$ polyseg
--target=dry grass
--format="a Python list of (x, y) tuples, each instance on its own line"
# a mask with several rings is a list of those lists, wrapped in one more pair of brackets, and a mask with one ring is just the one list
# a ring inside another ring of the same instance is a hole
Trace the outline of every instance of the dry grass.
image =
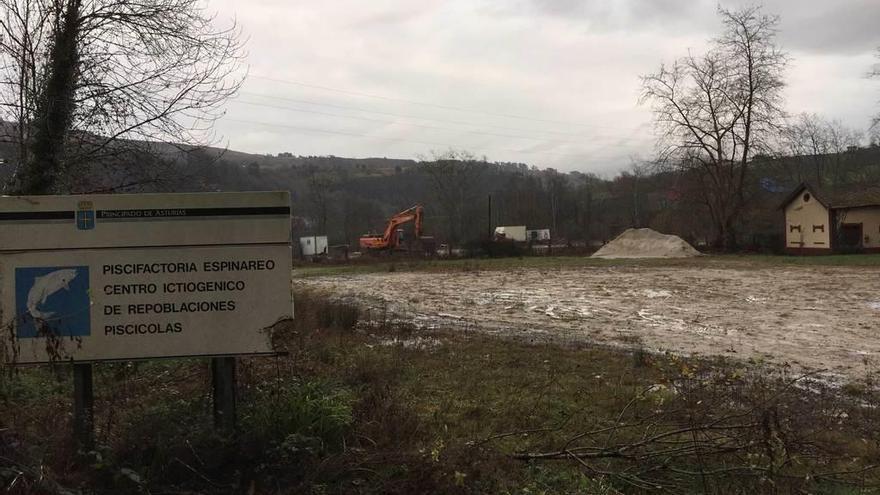
[[(0, 487), (16, 484), (9, 493), (57, 492), (60, 486), (97, 493), (519, 493), (634, 493), (642, 491), (724, 493), (870, 493), (879, 479), (872, 466), (880, 462), (877, 396), (869, 384), (852, 385), (845, 393), (828, 389), (819, 382), (722, 361), (709, 362), (583, 346), (528, 345), (469, 333), (424, 332), (389, 320), (364, 323), (355, 307), (329, 302), (316, 293), (297, 294), (297, 323), (276, 330), (276, 344), (289, 352), (287, 357), (239, 360), (240, 434), (231, 439), (218, 435), (211, 429), (208, 364), (196, 360), (99, 365), (96, 381), (98, 450), (77, 457), (69, 441), (70, 379), (63, 369), (27, 368), (2, 379), (0, 401), (5, 412), (0, 421)], [(663, 439), (700, 450), (681, 455), (662, 454), (670, 445), (656, 442), (632, 455), (619, 448), (682, 424), (705, 425), (721, 417), (752, 425), (735, 432), (737, 450), (720, 449), (722, 439), (707, 429)], [(610, 456), (578, 460), (566, 456), (526, 457), (557, 452), (562, 448), (604, 449)]]
[(760, 269), (775, 266), (846, 266), (875, 267), (880, 266), (880, 254), (857, 254), (817, 256), (748, 255), (712, 255), (696, 258), (670, 259), (611, 259), (591, 258), (587, 256), (531, 256), (500, 258), (430, 259), (413, 259), (389, 260), (381, 258), (362, 261), (356, 263), (318, 266), (308, 264), (294, 269), (295, 276), (302, 278), (345, 274), (350, 275), (365, 273), (408, 271), (441, 272), (453, 271), (506, 270), (525, 268), (547, 269), (613, 266), (682, 267), (747, 268)]

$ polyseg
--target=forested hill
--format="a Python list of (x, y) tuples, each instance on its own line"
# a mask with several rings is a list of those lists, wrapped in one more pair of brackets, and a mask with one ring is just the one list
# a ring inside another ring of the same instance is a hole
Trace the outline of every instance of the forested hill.
[[(416, 204), (424, 204), (426, 215), (425, 229), (442, 243), (462, 245), (488, 237), (490, 225), (525, 225), (531, 228), (548, 228), (559, 242), (604, 242), (629, 227), (650, 227), (663, 232), (677, 234), (697, 245), (708, 245), (715, 232), (704, 201), (704, 190), (698, 173), (644, 166), (623, 172), (611, 179), (580, 172), (563, 173), (516, 163), (497, 163), (478, 160), (464, 154), (428, 161), (382, 158), (355, 159), (330, 156), (259, 155), (213, 148), (183, 151), (174, 146), (137, 143), (136, 147), (124, 144), (125, 153), (89, 163), (90, 171), (75, 175), (88, 180), (68, 186), (74, 192), (290, 190), (293, 198), (294, 236), (326, 234), (332, 244), (356, 244), (360, 235), (381, 230), (390, 215)], [(757, 157), (753, 160), (745, 193), (747, 206), (735, 230), (741, 248), (771, 250), (781, 246), (782, 218), (778, 203), (800, 182), (806, 181), (826, 187), (850, 189), (880, 184), (880, 146), (874, 145), (836, 153), (780, 157)], [(0, 172), (8, 180), (15, 169), (15, 147), (5, 142), (0, 147), (6, 161)], [(490, 221), (489, 196), (492, 202)]]
[[(491, 225), (526, 225), (530, 228), (551, 228), (554, 238), (566, 241), (604, 242), (629, 226), (647, 226), (665, 232), (678, 234), (696, 244), (707, 244), (714, 233), (702, 200), (700, 178), (695, 174), (659, 170), (648, 167), (622, 173), (611, 179), (580, 172), (562, 173), (552, 169), (539, 169), (522, 164), (492, 163), (473, 159), (420, 161), (381, 158), (353, 159), (328, 156), (259, 155), (211, 149), (184, 154), (160, 181), (147, 187), (162, 190), (247, 190), (288, 189), (293, 195), (296, 235), (328, 234), (331, 243), (347, 243), (355, 245), (360, 234), (381, 229), (389, 215), (418, 203), (425, 205), (427, 230), (441, 241), (462, 244), (485, 237), (489, 230), (489, 195), (492, 199)], [(782, 218), (778, 206), (787, 193), (801, 181), (820, 183), (825, 187), (854, 188), (880, 183), (880, 147), (875, 145), (842, 153), (775, 158), (757, 157), (753, 162), (746, 192), (746, 210), (736, 231), (743, 248), (771, 249), (781, 244)]]

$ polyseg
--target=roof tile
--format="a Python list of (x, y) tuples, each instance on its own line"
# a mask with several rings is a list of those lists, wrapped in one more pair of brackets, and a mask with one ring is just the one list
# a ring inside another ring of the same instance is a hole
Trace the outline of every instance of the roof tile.
[(828, 187), (820, 188), (812, 184), (806, 183), (802, 183), (789, 195), (784, 204), (790, 203), (804, 188), (810, 192), (826, 207), (835, 209), (874, 206), (880, 206), (880, 186), (860, 186), (840, 187), (832, 188)]

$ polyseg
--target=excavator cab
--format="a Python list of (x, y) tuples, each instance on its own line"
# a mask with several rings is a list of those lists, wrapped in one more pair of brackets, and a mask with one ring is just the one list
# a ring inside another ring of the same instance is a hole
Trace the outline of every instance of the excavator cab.
[[(422, 225), (423, 206), (416, 205), (394, 215), (390, 218), (382, 235), (364, 235), (359, 240), (360, 249), (367, 252), (392, 251), (401, 248), (406, 239), (409, 249), (413, 249), (412, 243), (421, 244), (424, 251), (428, 252), (427, 245), (433, 246), (433, 237), (422, 236)], [(413, 223), (414, 236), (411, 244), (406, 237), (405, 230), (401, 227), (409, 222)]]

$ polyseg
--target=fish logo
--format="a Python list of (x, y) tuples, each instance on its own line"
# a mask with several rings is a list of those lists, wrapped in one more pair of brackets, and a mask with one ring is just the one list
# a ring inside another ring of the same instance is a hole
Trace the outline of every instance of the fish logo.
[(39, 308), (50, 296), (63, 289), (69, 291), (70, 287), (70, 283), (76, 276), (76, 269), (60, 269), (43, 276), (36, 277), (33, 285), (28, 293), (27, 300), (27, 311), (33, 318), (45, 321), (55, 316), (55, 312), (43, 312)]
[(19, 338), (39, 337), (47, 325), (59, 336), (90, 336), (90, 317), (89, 270), (87, 266), (61, 267), (16, 267), (15, 272), (15, 287), (17, 322), (17, 334)]

